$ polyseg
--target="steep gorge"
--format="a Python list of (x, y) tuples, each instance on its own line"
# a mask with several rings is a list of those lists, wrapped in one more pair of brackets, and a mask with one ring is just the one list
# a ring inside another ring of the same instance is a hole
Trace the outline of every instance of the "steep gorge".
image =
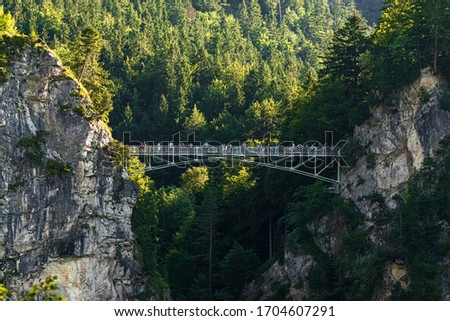
[[(343, 176), (343, 188), (341, 196), (354, 206), (356, 215), (349, 219), (334, 203), (329, 203), (329, 214), (317, 217), (307, 222), (307, 228), (299, 237), (297, 244), (286, 244), (283, 262), (278, 261), (245, 289), (244, 297), (250, 299), (290, 299), (298, 300), (323, 298), (323, 289), (330, 287), (335, 290), (341, 287), (349, 299), (366, 299), (387, 300), (400, 289), (407, 294), (411, 283), (411, 276), (407, 266), (409, 262), (404, 248), (408, 248), (408, 243), (397, 250), (393, 248), (392, 239), (393, 229), (402, 229), (402, 221), (398, 222), (399, 197), (408, 191), (408, 182), (413, 179), (425, 168), (427, 159), (434, 159), (436, 163), (436, 176), (446, 171), (444, 158), (450, 154), (446, 142), (450, 134), (450, 113), (444, 105), (445, 83), (429, 70), (424, 70), (420, 78), (413, 84), (397, 92), (391, 104), (382, 104), (371, 109), (371, 118), (355, 129), (354, 137), (358, 141), (360, 153), (357, 160)], [(439, 266), (437, 281), (441, 299), (448, 300), (450, 296), (448, 283), (450, 272), (448, 252), (445, 240), (449, 239), (448, 219), (443, 212), (436, 217), (431, 213), (425, 218), (438, 234), (430, 237), (439, 240), (432, 246), (437, 249), (438, 259), (428, 264)], [(448, 198), (448, 192), (437, 187), (438, 191)], [(305, 239), (307, 234), (313, 235), (309, 245)], [(365, 282), (358, 273), (370, 275)], [(411, 223), (413, 227), (422, 224), (416, 221)], [(431, 184), (439, 184), (439, 177)], [(330, 279), (336, 284), (326, 284)], [(349, 252), (354, 248), (356, 255)], [(310, 288), (315, 287), (315, 294)], [(364, 294), (368, 289), (371, 294)]]

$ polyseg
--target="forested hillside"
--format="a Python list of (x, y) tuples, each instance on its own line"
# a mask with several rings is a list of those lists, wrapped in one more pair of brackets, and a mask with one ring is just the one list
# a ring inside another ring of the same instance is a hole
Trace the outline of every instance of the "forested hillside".
[[(194, 1), (58, 1), (3, 1), (6, 10), (12, 13), (18, 23), (19, 29), (26, 34), (37, 32), (72, 68), (78, 76), (81, 71), (74, 66), (80, 58), (88, 54), (99, 61), (115, 84), (102, 81), (87, 85), (92, 93), (107, 87), (109, 93), (115, 95), (111, 123), (118, 138), (123, 130), (131, 131), (135, 139), (156, 141), (169, 138), (178, 131), (195, 131), (201, 136), (226, 141), (244, 138), (258, 132), (278, 131), (284, 113), (316, 78), (322, 54), (337, 27), (351, 10), (340, 1), (334, 1), (332, 5), (319, 1), (284, 1), (280, 10), (276, 1)], [(85, 28), (93, 28), (99, 39), (80, 38)], [(102, 110), (109, 111), (109, 98), (104, 96)], [(258, 128), (261, 120), (268, 124), (265, 128)], [(100, 79), (107, 77), (102, 71)], [(271, 112), (261, 112), (262, 108)]]
[[(428, 67), (445, 79), (450, 75), (449, 6), (445, 0), (419, 1), (389, 1), (377, 25), (381, 1), (265, 0), (228, 1), (180, 0), (79, 0), (2, 0), (4, 10), (13, 16), (19, 32), (38, 35), (59, 55), (90, 94), (98, 118), (109, 124), (118, 140), (122, 140), (122, 132), (130, 132), (133, 140), (152, 141), (170, 140), (175, 133), (195, 133), (198, 140), (216, 140), (224, 144), (234, 140), (258, 143), (269, 132), (274, 142), (291, 141), (303, 143), (309, 140), (323, 141), (324, 131), (333, 131), (336, 139), (351, 139), (355, 127), (368, 119), (370, 107), (380, 104), (395, 105), (397, 90), (417, 79), (422, 69)], [(282, 264), (287, 248), (300, 249), (315, 258), (319, 265), (307, 279), (309, 299), (376, 299), (381, 285), (372, 283), (372, 278), (382, 278), (384, 264), (396, 256), (398, 249), (379, 248), (368, 239), (362, 226), (363, 218), (352, 202), (327, 192), (326, 186), (304, 177), (267, 169), (232, 166), (228, 164), (151, 173), (151, 178), (143, 172), (144, 165), (132, 158), (129, 169), (130, 175), (140, 186), (141, 191), (132, 221), (139, 257), (153, 287), (177, 300), (241, 300), (243, 287), (264, 272), (277, 260)], [(428, 271), (422, 256), (414, 252), (412, 244), (401, 253), (416, 275), (410, 275), (414, 282), (408, 294), (396, 289), (395, 298), (424, 299), (427, 294), (421, 288), (428, 288), (438, 299), (436, 261)], [(344, 238), (338, 253), (323, 253), (310, 228), (312, 222), (334, 214), (342, 218)], [(402, 200), (402, 210), (415, 205), (421, 177), (412, 180)], [(440, 184), (430, 187), (429, 198), (441, 199), (447, 173), (436, 169)], [(350, 166), (366, 151), (353, 139), (348, 148)], [(275, 294), (268, 299), (286, 299), (286, 288), (278, 283), (271, 291)], [(393, 242), (402, 229), (397, 220), (386, 214), (385, 220), (393, 219)], [(435, 238), (417, 244), (425, 254), (436, 242)], [(423, 212), (418, 211), (408, 224), (422, 224)], [(433, 281), (418, 275), (425, 270)], [(433, 261), (442, 252), (432, 253)], [(306, 286), (299, 281), (298, 288)]]

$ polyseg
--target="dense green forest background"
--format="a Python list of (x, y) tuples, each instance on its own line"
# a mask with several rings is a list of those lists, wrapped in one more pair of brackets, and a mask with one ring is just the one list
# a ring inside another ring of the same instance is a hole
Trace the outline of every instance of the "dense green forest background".
[[(15, 20), (19, 32), (38, 35), (62, 58), (92, 96), (95, 116), (110, 125), (116, 138), (121, 140), (123, 131), (131, 132), (133, 140), (148, 141), (170, 140), (175, 132), (195, 133), (200, 140), (217, 140), (224, 143), (234, 140), (253, 142), (262, 140), (269, 131), (275, 141), (293, 141), (322, 140), (325, 131), (333, 131), (337, 138), (351, 138), (354, 126), (368, 118), (370, 106), (381, 102), (392, 103), (396, 89), (413, 81), (426, 66), (447, 78), (449, 73), (449, 28), (450, 14), (446, 1), (388, 1), (380, 16), (381, 1), (305, 0), (248, 0), (244, 1), (164, 0), (4, 0), (0, 2)], [(152, 285), (159, 292), (170, 291), (171, 298), (179, 300), (239, 299), (244, 285), (256, 277), (276, 260), (282, 260), (286, 247), (300, 247), (315, 257), (321, 266), (310, 277), (311, 299), (369, 299), (374, 297), (378, 285), (372, 282), (381, 276), (383, 263), (394, 257), (393, 251), (400, 251), (416, 275), (426, 272), (429, 277), (414, 277), (412, 290), (405, 295), (400, 288), (396, 294), (400, 298), (438, 298), (437, 266), (424, 264), (427, 259), (438, 255), (432, 245), (435, 240), (426, 240), (389, 251), (377, 248), (367, 240), (358, 228), (362, 218), (348, 202), (326, 192), (326, 188), (306, 178), (272, 171), (224, 164), (209, 168), (175, 169), (153, 174), (151, 179), (143, 173), (143, 166), (135, 158), (130, 165), (130, 175), (141, 187), (139, 200), (133, 214), (133, 226), (140, 259)], [(349, 232), (339, 257), (331, 257), (319, 250), (305, 225), (331, 213), (344, 216)], [(416, 180), (402, 199), (402, 209), (412, 207), (418, 212), (410, 216), (410, 224), (395, 225), (395, 215), (387, 214), (393, 225), (393, 245), (399, 230), (409, 228), (408, 233), (419, 237), (435, 226), (423, 218), (423, 209), (410, 203), (443, 198), (435, 184), (425, 200), (414, 198)], [(443, 185), (448, 171), (434, 170)], [(448, 210), (442, 207), (433, 209), (438, 216), (448, 215)], [(370, 252), (356, 266), (352, 261)], [(416, 245), (423, 250), (419, 256)]]

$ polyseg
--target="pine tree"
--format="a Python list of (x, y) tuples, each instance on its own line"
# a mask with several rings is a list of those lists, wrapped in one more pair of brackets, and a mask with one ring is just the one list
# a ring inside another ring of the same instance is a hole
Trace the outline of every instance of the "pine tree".
[(281, 103), (273, 100), (273, 98), (269, 98), (259, 102), (254, 102), (246, 112), (247, 122), (249, 129), (249, 133), (251, 137), (262, 139), (263, 137), (269, 133), (271, 133), (273, 137), (277, 138), (279, 134), (280, 115)]
[(0, 4), (0, 83), (6, 81), (8, 72), (7, 69), (8, 63), (7, 54), (8, 54), (7, 50), (3, 44), (3, 36), (5, 35), (10, 36), (14, 35), (17, 31), (15, 24), (15, 20), (13, 18), (10, 13), (5, 13), (3, 8)]
[(215, 229), (218, 219), (218, 213), (217, 198), (216, 196), (217, 192), (210, 188), (205, 191), (205, 197), (202, 203), (199, 218), (199, 220), (204, 222), (207, 229), (208, 259), (208, 278), (209, 296), (211, 300), (213, 293), (212, 287), (213, 267), (213, 245), (214, 239)]
[(10, 34), (15, 34), (17, 31), (15, 24), (15, 20), (14, 19), (10, 13), (5, 13), (3, 6), (0, 5), (0, 37), (3, 33)]
[(367, 26), (361, 16), (356, 11), (348, 17), (343, 26), (336, 31), (326, 57), (324, 57), (324, 74), (325, 74), (337, 79), (341, 78), (344, 79), (348, 89), (353, 90), (359, 87), (359, 80), (362, 69), (360, 62), (361, 54), (365, 52), (368, 48)]
[(433, 48), (433, 70), (438, 73), (438, 62), (441, 52), (449, 50), (448, 40), (450, 36), (448, 25), (450, 17), (450, 3), (446, 0), (431, 0), (424, 2), (420, 2), (422, 14), (424, 18), (425, 26), (428, 30), (428, 38), (431, 40), (432, 46), (426, 46)]
[(78, 80), (82, 83), (89, 93), (94, 107), (93, 111), (96, 116), (108, 124), (108, 115), (112, 108), (112, 98), (114, 90), (114, 84), (109, 78), (109, 73), (103, 68), (99, 62), (100, 53), (103, 45), (103, 41), (98, 31), (91, 27), (86, 27), (81, 33), (69, 46), (71, 52), (68, 58), (68, 64), (77, 76)]
[(128, 103), (126, 107), (125, 107), (123, 115), (124, 119), (124, 123), (128, 125), (132, 124), (134, 120), (133, 119), (133, 113), (132, 109)]
[(225, 285), (226, 294), (232, 298), (236, 298), (244, 285), (251, 281), (251, 280), (255, 274), (256, 270), (260, 263), (259, 257), (252, 251), (243, 248), (240, 244), (235, 241), (232, 248), (224, 258), (222, 262), (222, 267), (221, 276)]
[(184, 128), (188, 133), (192, 133), (193, 132), (198, 131), (204, 128), (206, 124), (206, 121), (204, 116), (202, 112), (198, 109), (196, 105), (194, 105), (194, 109), (193, 107), (192, 113), (186, 120), (184, 124)]

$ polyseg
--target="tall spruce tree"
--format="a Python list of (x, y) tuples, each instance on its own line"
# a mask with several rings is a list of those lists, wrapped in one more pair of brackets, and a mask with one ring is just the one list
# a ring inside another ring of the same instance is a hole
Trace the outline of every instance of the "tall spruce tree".
[(349, 91), (355, 91), (359, 86), (359, 80), (362, 70), (360, 60), (361, 54), (365, 52), (368, 48), (368, 27), (360, 14), (355, 11), (348, 17), (343, 26), (338, 29), (335, 34), (327, 54), (324, 58), (324, 74), (325, 74), (337, 79), (342, 78), (345, 82)]
[(448, 40), (450, 36), (449, 26), (450, 16), (450, 2), (447, 0), (429, 0), (427, 1), (420, 2), (421, 10), (421, 15), (424, 19), (419, 20), (423, 21), (428, 34), (429, 41), (426, 41), (425, 44), (432, 45), (427, 48), (433, 48), (432, 61), (433, 70), (438, 73), (438, 62), (441, 55), (449, 52), (450, 48)]
[(112, 98), (114, 90), (114, 84), (109, 78), (109, 74), (102, 66), (99, 61), (100, 53), (103, 46), (103, 41), (98, 31), (91, 27), (86, 27), (81, 33), (69, 46), (70, 50), (70, 55), (68, 58), (68, 64), (77, 76), (78, 80), (82, 83), (89, 93), (94, 107), (93, 111), (96, 116), (108, 124), (108, 115), (112, 108)]

